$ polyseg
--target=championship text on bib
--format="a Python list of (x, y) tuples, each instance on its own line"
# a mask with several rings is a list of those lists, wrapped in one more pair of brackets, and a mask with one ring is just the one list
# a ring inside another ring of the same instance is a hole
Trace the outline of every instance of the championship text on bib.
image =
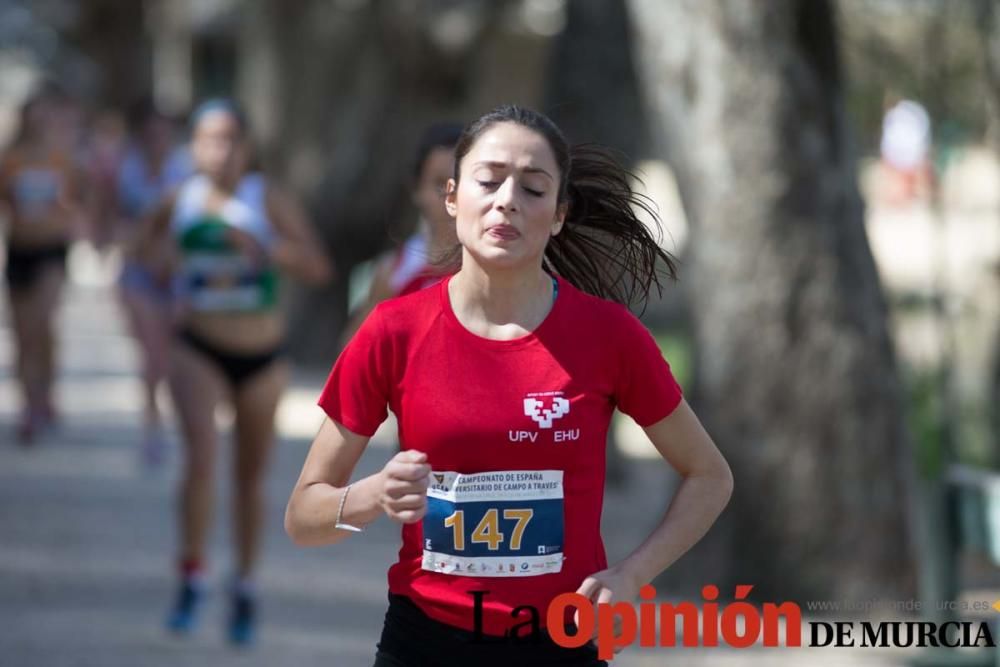
[(422, 566), (424, 570), (461, 576), (490, 577), (532, 576), (560, 572), (563, 559), (563, 471), (497, 471), (463, 475), (455, 472), (432, 472), (428, 495), (428, 509), (423, 521), (424, 544)]

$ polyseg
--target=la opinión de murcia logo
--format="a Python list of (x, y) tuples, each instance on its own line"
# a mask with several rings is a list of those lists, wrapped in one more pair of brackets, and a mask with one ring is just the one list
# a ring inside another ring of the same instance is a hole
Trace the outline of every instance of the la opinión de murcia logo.
[[(570, 412), (570, 401), (562, 396), (562, 392), (529, 393), (523, 400), (524, 414), (529, 417), (538, 424), (540, 428), (547, 429), (552, 428), (554, 420), (559, 419)], [(537, 397), (547, 398), (551, 397), (551, 404), (546, 408), (546, 402)]]
[[(640, 591), (641, 602), (637, 605), (630, 602), (595, 603), (579, 593), (564, 593), (554, 597), (545, 614), (548, 633), (555, 643), (566, 648), (581, 647), (596, 637), (599, 658), (609, 660), (618, 650), (637, 642), (641, 647), (716, 647), (722, 645), (740, 649), (760, 644), (766, 647), (925, 647), (970, 648), (996, 646), (987, 621), (971, 621), (936, 623), (923, 621), (837, 622), (810, 621), (803, 627), (800, 606), (793, 602), (754, 604), (746, 600), (753, 585), (736, 585), (735, 601), (719, 604), (719, 588), (711, 584), (702, 588), (702, 602), (656, 602), (654, 586), (646, 585)], [(473, 622), (476, 641), (488, 643), (525, 641), (538, 636), (541, 631), (539, 610), (529, 605), (518, 605), (511, 613), (512, 624), (502, 638), (483, 635), (484, 600), (489, 590), (468, 591), (473, 598)], [(563, 621), (568, 611), (578, 612), (579, 627), (564, 628)], [(808, 630), (808, 644), (803, 642), (803, 629)], [(992, 607), (1000, 612), (1000, 600)]]

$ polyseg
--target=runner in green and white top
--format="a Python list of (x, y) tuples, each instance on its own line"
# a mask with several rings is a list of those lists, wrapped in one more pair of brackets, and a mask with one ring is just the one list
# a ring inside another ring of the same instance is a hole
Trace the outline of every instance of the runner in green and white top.
[(231, 101), (217, 100), (204, 103), (193, 115), (192, 153), (197, 171), (147, 222), (137, 242), (139, 252), (167, 246), (172, 261), (159, 267), (160, 279), (174, 284), (178, 313), (170, 360), (169, 383), (184, 437), (186, 457), (179, 497), (180, 546), (178, 560), (181, 578), (177, 599), (168, 618), (168, 628), (181, 635), (193, 630), (203, 592), (202, 576), (213, 507), (217, 436), (214, 418), (215, 406), (225, 397), (234, 412), (234, 533), (236, 553), (228, 634), (232, 643), (245, 644), (253, 641), (255, 600), (251, 579), (257, 557), (264, 513), (263, 479), (274, 438), (274, 414), (288, 377), (288, 365), (281, 352), (286, 328), (278, 301), (277, 275), (284, 272), (311, 284), (329, 281), (332, 269), (306, 216), (296, 202), (250, 168), (250, 149), (244, 116)]
[(265, 253), (272, 248), (277, 238), (266, 209), (266, 185), (262, 174), (252, 173), (243, 177), (230, 197), (214, 210), (209, 210), (206, 201), (212, 190), (212, 181), (205, 175), (196, 175), (182, 187), (175, 204), (171, 227), (181, 249), (180, 294), (189, 308), (196, 311), (235, 312), (262, 311), (277, 306), (278, 288), (278, 274), (275, 266), (252, 253), (245, 253), (230, 239), (237, 231), (249, 235)]

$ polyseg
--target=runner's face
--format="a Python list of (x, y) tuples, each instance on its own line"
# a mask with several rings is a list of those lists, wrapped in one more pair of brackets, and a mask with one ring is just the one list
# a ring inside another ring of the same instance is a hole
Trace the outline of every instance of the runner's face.
[(413, 200), (421, 215), (434, 229), (434, 233), (446, 233), (454, 237), (454, 220), (445, 208), (443, 195), (446, 190), (447, 184), (453, 173), (453, 150), (449, 148), (435, 148), (429, 152), (422, 166), (420, 177), (413, 192)]
[(192, 153), (198, 170), (216, 181), (226, 181), (236, 178), (244, 168), (246, 159), (246, 147), (238, 121), (230, 114), (224, 111), (210, 111), (200, 118), (195, 128), (192, 144)]
[(465, 250), (483, 267), (520, 268), (541, 264), (541, 258), (549, 239), (561, 229), (566, 207), (558, 204), (559, 173), (552, 150), (543, 136), (518, 124), (506, 122), (497, 124), (482, 134), (461, 162), (459, 183), (449, 182), (450, 191), (446, 198), (449, 213), (455, 217), (458, 237)]

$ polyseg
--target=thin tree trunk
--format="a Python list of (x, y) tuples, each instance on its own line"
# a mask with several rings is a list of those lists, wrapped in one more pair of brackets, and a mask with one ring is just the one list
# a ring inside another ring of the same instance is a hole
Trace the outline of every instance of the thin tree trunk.
[[(570, 143), (597, 143), (619, 151), (622, 162), (632, 169), (646, 151), (646, 127), (629, 40), (628, 13), (624, 3), (601, 0), (577, 0), (567, 4), (566, 28), (555, 39), (548, 68), (544, 110), (561, 129)], [(609, 430), (607, 452), (607, 484), (618, 489), (628, 482), (628, 463), (617, 444), (613, 428)]]
[(647, 124), (639, 92), (639, 84), (630, 46), (630, 28), (627, 9), (623, 3), (600, 0), (576, 0), (566, 5), (566, 25), (553, 44), (546, 85), (544, 110), (563, 131), (570, 143), (599, 143), (621, 152), (631, 166), (648, 155)]

